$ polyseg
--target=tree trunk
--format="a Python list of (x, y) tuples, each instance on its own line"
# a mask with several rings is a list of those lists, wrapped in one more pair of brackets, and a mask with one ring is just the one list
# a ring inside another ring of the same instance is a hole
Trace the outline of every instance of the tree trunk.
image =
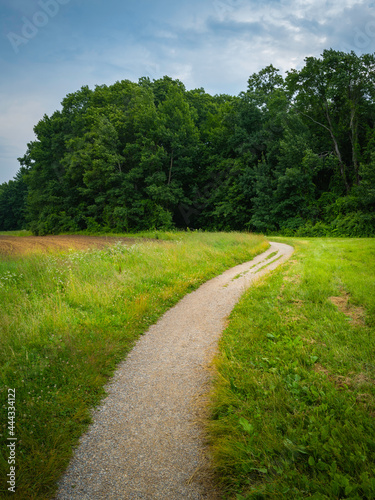
[[(305, 116), (318, 125), (319, 125), (326, 129), (330, 134), (334, 147), (335, 153), (338, 159), (339, 163), (339, 167), (342, 179), (344, 183), (347, 195), (349, 193), (350, 187), (347, 181), (346, 176), (346, 167), (342, 159), (342, 156), (339, 147), (338, 142), (333, 132), (332, 125), (328, 111), (326, 108), (326, 117), (329, 124), (329, 127), (319, 122), (305, 113), (300, 113)], [(327, 108), (327, 103), (326, 106)]]
[(173, 163), (174, 158), (173, 154), (173, 150), (172, 149), (171, 158), (169, 171), (168, 182), (168, 187), (171, 183), (171, 179)]
[(325, 103), (325, 112), (327, 120), (329, 124), (328, 130), (329, 130), (335, 149), (336, 154), (339, 162), (339, 166), (342, 179), (344, 183), (346, 191), (346, 194), (348, 194), (350, 190), (350, 187), (347, 180), (346, 175), (346, 167), (342, 159), (342, 157), (341, 152), (339, 148), (338, 142), (334, 134), (332, 124), (329, 113), (327, 100)]
[(358, 142), (358, 123), (356, 117), (356, 112), (354, 104), (351, 109), (351, 116), (350, 123), (351, 133), (352, 155), (352, 159), (355, 172), (356, 180), (356, 184), (359, 185), (360, 181), (359, 170), (359, 166), (357, 150)]

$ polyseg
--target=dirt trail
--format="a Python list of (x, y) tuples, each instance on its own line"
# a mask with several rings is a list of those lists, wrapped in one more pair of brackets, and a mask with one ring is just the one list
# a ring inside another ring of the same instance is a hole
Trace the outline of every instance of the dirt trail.
[(254, 281), (286, 260), (294, 252), (291, 246), (273, 242), (269, 250), (251, 261), (231, 269), (202, 285), (199, 289), (185, 297), (143, 335), (127, 358), (119, 367), (107, 389), (108, 395), (94, 414), (93, 423), (86, 434), (80, 439), (80, 444), (68, 469), (61, 481), (57, 500), (138, 499), (155, 500), (210, 499), (219, 498), (208, 479), (207, 472), (209, 465), (205, 450), (201, 421), (205, 414), (205, 402), (210, 385), (210, 373), (207, 368), (214, 357), (219, 339), (227, 317), (242, 294)]

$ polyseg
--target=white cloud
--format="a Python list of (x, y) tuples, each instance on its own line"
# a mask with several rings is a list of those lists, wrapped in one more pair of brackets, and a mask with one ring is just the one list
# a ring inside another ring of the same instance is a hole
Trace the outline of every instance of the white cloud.
[[(121, 0), (112, 0), (110, 9), (102, 0), (75, 0), (65, 9), (22, 50), (17, 58), (12, 52), (7, 64), (0, 60), (2, 79), (0, 86), (1, 101), (0, 114), (0, 182), (12, 178), (18, 168), (15, 158), (25, 153), (27, 142), (33, 139), (33, 127), (45, 113), (50, 114), (58, 107), (65, 94), (78, 90), (82, 85), (109, 84), (122, 79), (137, 81), (140, 76), (159, 78), (165, 75), (180, 79), (189, 88), (204, 87), (207, 92), (236, 94), (246, 89), (248, 77), (271, 63), (282, 71), (301, 67), (306, 56), (319, 56), (324, 49), (355, 50), (359, 53), (375, 51), (375, 5), (361, 0), (220, 0), (180, 2), (139, 0), (125, 3)], [(4, 6), (16, 13), (15, 19), (38, 6), (37, 0), (4, 0)], [(3, 45), (9, 42), (3, 37)]]

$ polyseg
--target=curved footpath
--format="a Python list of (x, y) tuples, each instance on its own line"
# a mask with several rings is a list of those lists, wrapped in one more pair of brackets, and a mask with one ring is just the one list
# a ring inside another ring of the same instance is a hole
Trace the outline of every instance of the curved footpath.
[(74, 457), (59, 485), (57, 500), (138, 499), (155, 500), (210, 499), (219, 498), (209, 481), (209, 463), (205, 451), (204, 436), (202, 428), (211, 376), (208, 368), (217, 350), (217, 345), (227, 317), (242, 294), (256, 279), (275, 268), (291, 256), (294, 248), (280, 243), (272, 243), (268, 250), (251, 261), (233, 268), (204, 284), (197, 290), (186, 296), (143, 335), (129, 355), (119, 366), (113, 378), (106, 388), (108, 395), (93, 415), (93, 423), (86, 434), (82, 436)]

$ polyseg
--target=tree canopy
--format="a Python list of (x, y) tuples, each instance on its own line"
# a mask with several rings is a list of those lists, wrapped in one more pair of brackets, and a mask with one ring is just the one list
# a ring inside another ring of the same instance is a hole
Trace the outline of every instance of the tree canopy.
[(272, 65), (249, 77), (247, 90), (236, 96), (207, 94), (203, 88), (187, 90), (182, 82), (166, 76), (160, 79), (140, 78), (137, 83), (126, 80), (108, 86), (84, 87), (63, 99), (60, 110), (43, 118), (35, 127), (36, 140), (28, 144), (26, 154), (20, 160), (21, 168), (15, 179), (0, 186), (0, 228), (4, 230), (29, 227), (35, 235), (83, 230), (138, 231), (148, 229), (194, 228), (224, 230), (245, 230), (286, 234), (316, 235), (371, 236), (375, 234), (375, 56), (326, 50), (320, 58), (308, 57), (300, 70), (293, 69), (284, 76)]

